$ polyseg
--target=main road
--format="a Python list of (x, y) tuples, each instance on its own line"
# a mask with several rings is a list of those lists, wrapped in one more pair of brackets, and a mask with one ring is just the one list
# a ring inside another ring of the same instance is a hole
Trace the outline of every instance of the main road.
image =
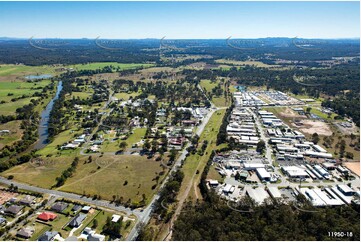
[[(138, 235), (139, 229), (139, 225), (142, 224), (146, 224), (149, 222), (151, 213), (153, 206), (158, 199), (159, 199), (159, 195), (157, 193), (152, 199), (150, 203), (143, 211), (138, 217), (138, 219), (135, 225), (132, 229), (128, 235), (127, 240), (135, 240)], [(159, 189), (160, 190), (161, 190), (168, 180), (170, 176), (170, 174), (178, 169), (181, 166), (183, 159), (184, 161), (188, 152), (187, 149), (190, 145), (188, 142), (181, 152), (180, 156), (178, 158), (170, 171), (167, 176), (162, 183)], [(219, 110), (216, 108), (211, 108), (209, 113), (203, 118), (202, 123), (198, 126), (196, 131), (195, 134), (199, 136), (200, 136), (210, 119), (213, 114), (216, 110)]]

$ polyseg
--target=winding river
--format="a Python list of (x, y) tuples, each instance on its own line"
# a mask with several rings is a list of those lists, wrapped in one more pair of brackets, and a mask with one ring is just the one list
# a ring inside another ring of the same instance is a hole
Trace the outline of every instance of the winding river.
[(63, 86), (62, 85), (62, 81), (59, 81), (57, 88), (56, 94), (54, 97), (48, 104), (41, 114), (41, 119), (38, 128), (38, 132), (39, 138), (37, 142), (34, 147), (36, 149), (41, 149), (45, 147), (47, 145), (48, 141), (48, 126), (50, 114), (54, 104), (54, 101), (58, 99)]

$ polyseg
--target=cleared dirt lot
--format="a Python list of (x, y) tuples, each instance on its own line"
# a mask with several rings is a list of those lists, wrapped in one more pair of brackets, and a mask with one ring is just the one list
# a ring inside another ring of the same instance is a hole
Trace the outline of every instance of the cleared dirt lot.
[(300, 115), (296, 112), (294, 111), (290, 108), (285, 108), (282, 112), (278, 113), (280, 114), (280, 116), (288, 118), (308, 118), (304, 115)]
[(343, 164), (354, 173), (358, 175), (359, 177), (360, 175), (360, 162), (347, 162)]
[(316, 134), (327, 136), (331, 136), (332, 134), (332, 132), (330, 128), (327, 123), (320, 121), (307, 120), (303, 120), (299, 123), (303, 124), (300, 126), (298, 126), (301, 132), (303, 132), (309, 134), (318, 133)]

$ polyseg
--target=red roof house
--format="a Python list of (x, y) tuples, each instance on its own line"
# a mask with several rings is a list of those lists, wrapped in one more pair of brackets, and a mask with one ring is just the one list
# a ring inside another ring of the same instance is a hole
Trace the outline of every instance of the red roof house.
[(44, 212), (40, 214), (37, 218), (37, 219), (45, 221), (54, 220), (57, 216), (56, 214), (49, 212)]

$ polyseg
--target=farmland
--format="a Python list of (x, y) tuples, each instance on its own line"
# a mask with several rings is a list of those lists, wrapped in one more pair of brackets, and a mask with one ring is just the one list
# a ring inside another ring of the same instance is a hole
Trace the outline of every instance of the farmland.
[(56, 73), (55, 67), (46, 65), (42, 66), (36, 66), (16, 65), (0, 65), (0, 77), (6, 77), (6, 78), (1, 78), (0, 80), (7, 80), (5, 79), (7, 78), (11, 79), (11, 78), (24, 76), (29, 75), (36, 75), (40, 73), (43, 74), (52, 74)]
[(128, 64), (113, 62), (97, 62), (93, 63), (83, 64), (71, 65), (67, 67), (72, 68), (76, 70), (92, 70), (101, 69), (107, 66), (111, 66), (115, 69), (124, 70), (137, 68), (142, 67), (147, 68), (145, 67), (150, 67), (153, 65), (151, 64), (136, 64), (134, 63)]
[(241, 61), (229, 60), (223, 59), (219, 59), (215, 61), (216, 63), (232, 65), (237, 66), (243, 66), (250, 65), (258, 67), (264, 67), (268, 68), (273, 67), (280, 67), (277, 65), (269, 65), (259, 61), (251, 61), (253, 60), (247, 61)]

